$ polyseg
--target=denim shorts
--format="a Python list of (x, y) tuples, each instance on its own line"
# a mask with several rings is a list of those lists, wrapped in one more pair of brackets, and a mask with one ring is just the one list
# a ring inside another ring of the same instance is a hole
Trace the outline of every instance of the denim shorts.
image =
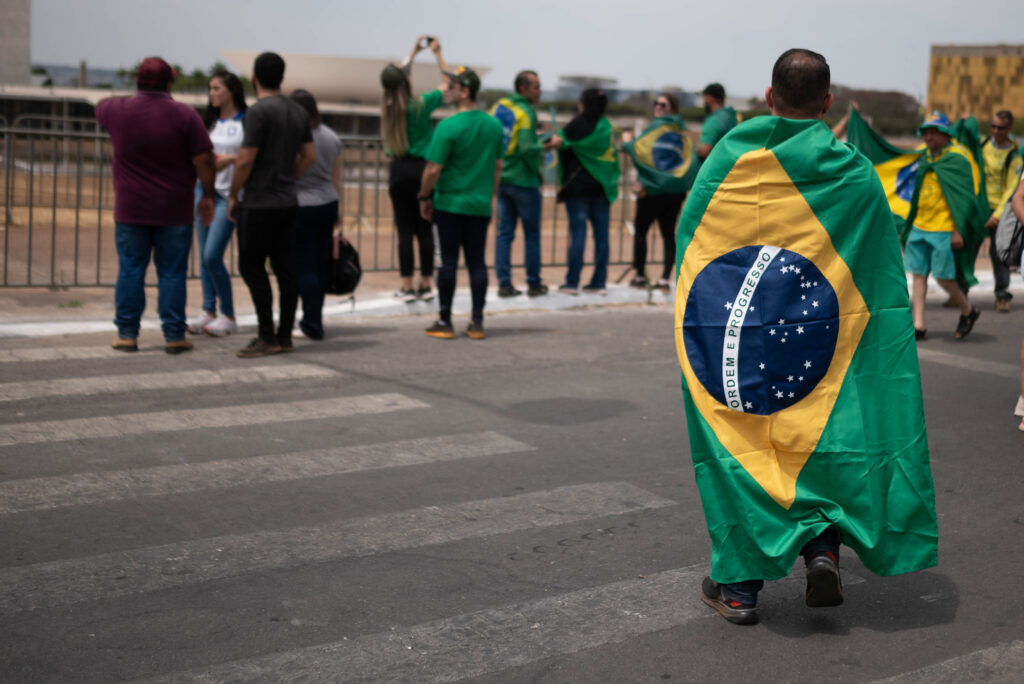
[(956, 278), (956, 269), (951, 242), (952, 231), (935, 232), (922, 230), (915, 226), (911, 231), (905, 247), (904, 258), (906, 269), (914, 274), (926, 276), (930, 273), (938, 280), (951, 280)]

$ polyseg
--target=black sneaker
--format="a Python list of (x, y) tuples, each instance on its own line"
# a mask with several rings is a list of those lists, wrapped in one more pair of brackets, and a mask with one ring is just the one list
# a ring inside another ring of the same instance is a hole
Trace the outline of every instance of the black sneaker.
[(735, 624), (756, 624), (759, 620), (756, 605), (745, 604), (725, 598), (721, 590), (721, 585), (709, 577), (705, 577), (702, 583), (701, 592), (701, 599), (704, 603), (718, 611), (724, 619)]
[(429, 336), (440, 339), (454, 339), (455, 335), (453, 327), (450, 322), (438, 320), (431, 326), (424, 331), (427, 336)]
[(417, 292), (412, 289), (400, 289), (393, 295), (398, 299), (404, 302), (408, 303), (416, 301), (418, 297)]
[(806, 576), (807, 580), (805, 602), (808, 607), (831, 607), (841, 605), (844, 601), (842, 585), (837, 563), (831, 553), (820, 553), (806, 561)]
[(522, 294), (522, 292), (511, 285), (501, 285), (498, 290), (498, 296), (504, 298), (514, 297)]
[(482, 325), (478, 323), (470, 323), (466, 330), (466, 336), (474, 340), (482, 340), (486, 338), (486, 334)]
[(549, 291), (548, 285), (542, 283), (535, 286), (529, 286), (527, 293), (528, 297), (534, 297), (546, 295)]
[(425, 286), (420, 286), (417, 291), (417, 297), (419, 301), (426, 302), (432, 301), (434, 297), (434, 293), (431, 287)]
[(246, 347), (237, 351), (236, 355), (241, 358), (253, 358), (266, 356), (280, 353), (284, 350), (276, 342), (272, 343), (258, 337), (252, 339)]
[(915, 341), (925, 341), (928, 339), (927, 330), (925, 329), (919, 329), (915, 328)]
[(976, 321), (980, 315), (980, 310), (975, 306), (973, 306), (969, 315), (960, 315), (955, 334), (956, 339), (962, 339), (970, 333)]

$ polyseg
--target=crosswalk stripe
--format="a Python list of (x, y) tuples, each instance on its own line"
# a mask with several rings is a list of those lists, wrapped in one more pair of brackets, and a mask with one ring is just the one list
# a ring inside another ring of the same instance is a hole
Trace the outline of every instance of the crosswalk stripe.
[(335, 475), (360, 471), (466, 459), (505, 453), (532, 451), (533, 447), (495, 432), (483, 432), (361, 445), (294, 453), (115, 471), (15, 480), (0, 483), (0, 515), (165, 495)]
[(669, 570), (529, 602), (490, 609), (341, 641), (161, 676), (148, 681), (161, 683), (196, 682), (388, 681), (449, 682), (497, 672), (557, 655), (565, 655), (671, 628), (702, 618), (721, 619), (699, 600), (700, 585), (708, 567), (701, 565)]
[(288, 380), (324, 378), (339, 375), (336, 371), (317, 365), (298, 363), (294, 364), (257, 366), (216, 370), (182, 370), (171, 372), (115, 375), (6, 383), (0, 384), (0, 402), (59, 396), (83, 396), (99, 394), (162, 389), (181, 389), (228, 384), (249, 384)]
[(326, 398), (315, 400), (153, 412), (75, 419), (6, 424), (0, 425), (0, 447), (24, 444), (110, 437), (164, 431), (193, 430), (203, 428), (218, 428), (310, 420), (429, 407), (426, 403), (395, 393)]
[(978, 359), (931, 349), (923, 349), (918, 346), (918, 356), (922, 360), (946, 366), (1003, 377), (1013, 376), (1019, 373), (1020, 369), (1018, 365), (982, 359)]
[(0, 363), (31, 362), (67, 360), (84, 360), (102, 358), (124, 358), (124, 353), (113, 349), (108, 345), (103, 346), (81, 347), (43, 347), (0, 350)]
[(900, 674), (893, 677), (876, 681), (875, 684), (910, 684), (926, 682), (930, 684), (958, 684), (969, 681), (982, 681), (997, 684), (1016, 684), (1021, 681), (1024, 670), (1024, 641), (1018, 640), (970, 653), (916, 670)]
[(66, 605), (185, 586), (248, 573), (338, 559), (365, 556), (578, 521), (673, 505), (671, 501), (624, 482), (613, 482), (569, 486), (524, 494), (439, 506), (433, 506), (306, 527), (225, 536), (4, 569), (0, 570), (0, 614)]

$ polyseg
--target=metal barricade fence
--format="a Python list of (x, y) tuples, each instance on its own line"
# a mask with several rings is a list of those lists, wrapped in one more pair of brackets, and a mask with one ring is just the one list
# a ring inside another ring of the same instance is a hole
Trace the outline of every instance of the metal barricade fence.
[[(110, 170), (112, 147), (109, 136), (97, 130), (66, 130), (70, 127), (87, 128), (88, 120), (45, 121), (48, 117), (34, 117), (33, 122), (50, 123), (50, 128), (26, 128), (24, 119), (8, 123), (0, 118), (0, 145), (4, 208), (2, 274), (0, 285), (7, 287), (42, 286), (111, 286), (116, 282), (117, 266), (113, 216), (114, 196)], [(380, 140), (342, 136), (344, 190), (339, 205), (344, 233), (360, 253), (362, 266), (367, 271), (398, 271), (397, 240), (388, 188), (388, 163)], [(611, 208), (609, 266), (627, 266), (632, 262), (634, 198), (631, 189), (636, 177), (625, 154), (619, 199)], [(542, 186), (541, 254), (543, 267), (565, 266), (569, 236), (565, 208), (556, 202), (556, 186)], [(656, 264), (663, 254), (657, 229), (648, 234), (648, 263)], [(512, 254), (512, 267), (523, 266), (523, 235), (518, 228)], [(237, 275), (237, 247), (233, 238), (226, 259), (232, 276)], [(493, 221), (488, 231), (488, 262), (492, 261), (496, 225)], [(198, 276), (198, 256), (193, 248), (190, 263), (190, 277)], [(592, 263), (592, 239), (587, 239), (586, 263)], [(561, 277), (548, 273), (547, 281), (557, 285)], [(146, 282), (157, 282), (152, 265)], [(625, 276), (612, 270), (609, 279)]]

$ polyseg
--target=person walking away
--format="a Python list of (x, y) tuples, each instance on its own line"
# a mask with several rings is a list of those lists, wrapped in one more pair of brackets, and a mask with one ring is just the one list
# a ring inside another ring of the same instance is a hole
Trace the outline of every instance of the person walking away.
[(333, 228), (340, 226), (339, 197), (343, 190), (341, 144), (336, 132), (323, 124), (315, 97), (306, 90), (295, 90), (289, 96), (309, 113), (316, 156), (315, 161), (296, 181), (296, 190), (299, 208), (296, 216), (295, 233), (295, 268), (303, 314), (298, 326), (302, 334), (313, 340), (322, 340), (324, 336), (322, 317), (323, 304), (328, 282), (332, 247)]
[(199, 116), (192, 107), (173, 101), (169, 91), (176, 75), (173, 69), (159, 56), (143, 59), (137, 74), (138, 92), (130, 97), (111, 97), (96, 104), (96, 119), (110, 135), (114, 147), (112, 171), (115, 194), (115, 239), (118, 258), (118, 275), (115, 288), (115, 319), (118, 335), (111, 346), (118, 351), (137, 352), (141, 317), (145, 307), (145, 276), (151, 256), (158, 274), (158, 309), (167, 354), (177, 354), (193, 348), (186, 336), (186, 277), (194, 204), (194, 187), (198, 178), (203, 193), (196, 207), (200, 222), (208, 226), (214, 218), (214, 148)]
[[(1024, 223), (1024, 174), (1020, 179), (1016, 190), (1012, 197), (1011, 202), (1012, 209), (1018, 221)], [(1018, 399), (1015, 409), (1015, 415), (1021, 416), (1022, 420), (1018, 427), (1020, 431), (1024, 432), (1024, 340), (1022, 338), (1020, 352), (1021, 382), (1021, 393)]]
[(1009, 313), (1012, 294), (1008, 290), (1010, 278), (1010, 271), (1001, 261), (995, 247), (995, 232), (1004, 210), (1016, 190), (1022, 170), (1022, 158), (1017, 144), (1010, 136), (1015, 118), (1010, 110), (1000, 110), (994, 114), (991, 124), (991, 135), (983, 140), (981, 147), (984, 168), (987, 199), (991, 213), (986, 223), (989, 240), (989, 254), (994, 275), (995, 310), (1002, 313)]
[[(962, 339), (970, 333), (981, 312), (973, 306), (957, 283), (957, 270), (968, 268), (973, 283), (973, 258), (977, 241), (965, 244), (975, 234), (974, 215), (958, 210), (961, 205), (971, 208), (976, 206), (973, 197), (978, 191), (980, 178), (977, 168), (971, 162), (970, 152), (951, 138), (949, 118), (939, 112), (933, 112), (918, 129), (926, 147), (918, 165), (915, 195), (907, 222), (910, 227), (904, 251), (906, 270), (913, 274), (912, 307), (917, 340), (927, 340), (925, 309), (928, 276), (930, 272), (961, 313), (955, 332), (956, 339)], [(954, 251), (970, 255), (958, 266)], [(965, 202), (958, 199), (961, 195), (971, 197), (971, 201)], [(958, 216), (951, 210), (955, 205)], [(955, 193), (948, 199), (946, 193)]]
[[(412, 98), (409, 74), (415, 56), (427, 44), (434, 55), (443, 78), (448, 69), (441, 53), (441, 44), (438, 38), (421, 35), (401, 66), (389, 65), (380, 73), (383, 92), (381, 104), (382, 134), (386, 151), (391, 160), (388, 186), (398, 238), (400, 287), (394, 296), (407, 302), (419, 300), (428, 301), (433, 298), (432, 280), (434, 271), (435, 249), (432, 224), (421, 217), (417, 196), (426, 163), (424, 156), (429, 148), (433, 131), (432, 113), (443, 103), (441, 87)], [(418, 287), (413, 286), (413, 277), (415, 272), (414, 239), (418, 246), (421, 278)]]
[(631, 157), (637, 172), (639, 181), (634, 188), (637, 198), (634, 222), (633, 267), (636, 274), (629, 284), (634, 287), (645, 289), (650, 285), (646, 275), (647, 235), (651, 224), (657, 219), (663, 243), (663, 264), (660, 277), (653, 286), (667, 292), (672, 284), (670, 280), (675, 266), (675, 232), (680, 210), (699, 166), (685, 123), (678, 115), (679, 107), (677, 96), (662, 92), (654, 100), (654, 118), (636, 140), (624, 143), (623, 148)]
[(591, 88), (583, 91), (578, 107), (578, 114), (544, 146), (548, 149), (558, 149), (562, 184), (560, 195), (565, 200), (570, 232), (570, 241), (567, 257), (568, 267), (564, 283), (559, 288), (560, 294), (579, 295), (579, 282), (582, 269), (588, 219), (591, 224), (594, 238), (594, 268), (589, 284), (582, 289), (584, 293), (606, 295), (607, 266), (609, 257), (609, 223), (610, 205), (617, 199), (619, 178), (621, 171), (613, 126), (604, 114), (607, 104), (607, 96), (603, 90)]
[(739, 123), (739, 118), (734, 108), (725, 105), (726, 93), (724, 87), (718, 83), (710, 83), (702, 92), (705, 111), (707, 115), (703, 124), (697, 148), (698, 159), (703, 160), (707, 158), (715, 144), (730, 130)]
[(450, 76), (444, 100), (455, 105), (456, 113), (440, 122), (435, 130), (426, 158), (427, 162), (418, 194), (422, 218), (436, 222), (440, 242), (441, 266), (438, 273), (439, 319), (424, 331), (426, 335), (441, 339), (455, 338), (451, 317), (459, 254), (461, 248), (470, 278), (472, 305), (471, 321), (465, 333), (473, 340), (484, 340), (483, 315), (488, 279), (484, 253), (493, 200), (502, 171), (503, 129), (495, 118), (475, 107), (480, 84), (479, 76), (471, 70), (461, 67)]
[[(216, 173), (215, 186), (215, 211), (213, 220), (207, 227), (197, 220), (195, 227), (200, 261), (200, 273), (203, 301), (201, 315), (187, 321), (188, 332), (195, 334), (206, 333), (215, 336), (229, 335), (237, 331), (233, 301), (231, 276), (224, 264), (224, 255), (235, 227), (227, 215), (227, 197), (230, 187), (237, 155), (242, 143), (244, 114), (247, 108), (243, 86), (239, 78), (230, 72), (222, 70), (213, 74), (209, 82), (209, 100), (203, 119), (214, 147)], [(196, 185), (196, 204), (203, 197), (201, 184)], [(221, 313), (217, 315), (218, 299)]]
[[(238, 221), (240, 271), (253, 299), (258, 322), (258, 336), (236, 354), (244, 359), (292, 351), (292, 331), (298, 295), (294, 270), (295, 250), (294, 224), (298, 201), (294, 182), (316, 159), (308, 113), (298, 104), (282, 94), (280, 89), (285, 70), (285, 61), (274, 52), (264, 52), (255, 59), (252, 78), (257, 90), (257, 102), (247, 110), (243, 143), (240, 149), (229, 195), (229, 215)], [(279, 296), (279, 322), (276, 332), (274, 325), (272, 291), (266, 269), (268, 257), (277, 280)], [(239, 212), (239, 193), (244, 187), (244, 194)]]
[(691, 454), (712, 546), (710, 573), (699, 588), (699, 599), (733, 624), (758, 622), (757, 598), (765, 581), (788, 576), (798, 555), (805, 559), (805, 603), (812, 608), (836, 607), (845, 601), (840, 574), (840, 542), (853, 549), (869, 570), (887, 576), (936, 566), (938, 534), (919, 371), (898, 239), (888, 202), (872, 164), (851, 146), (839, 142), (822, 120), (831, 105), (830, 71), (823, 55), (795, 48), (777, 58), (765, 97), (771, 113), (740, 124), (719, 141), (698, 174), (679, 223), (680, 270), (676, 292), (676, 339)]
[(491, 113), (503, 126), (505, 152), (501, 179), (498, 190), (498, 230), (495, 245), (495, 270), (499, 284), (498, 297), (513, 297), (522, 294), (511, 282), (511, 246), (514, 239), (517, 220), (522, 221), (524, 241), (528, 297), (543, 296), (549, 289), (541, 280), (540, 231), (542, 200), (540, 190), (544, 148), (537, 135), (538, 122), (534, 106), (540, 99), (541, 87), (539, 76), (535, 71), (523, 70), (515, 77), (513, 94), (499, 100), (491, 109)]

